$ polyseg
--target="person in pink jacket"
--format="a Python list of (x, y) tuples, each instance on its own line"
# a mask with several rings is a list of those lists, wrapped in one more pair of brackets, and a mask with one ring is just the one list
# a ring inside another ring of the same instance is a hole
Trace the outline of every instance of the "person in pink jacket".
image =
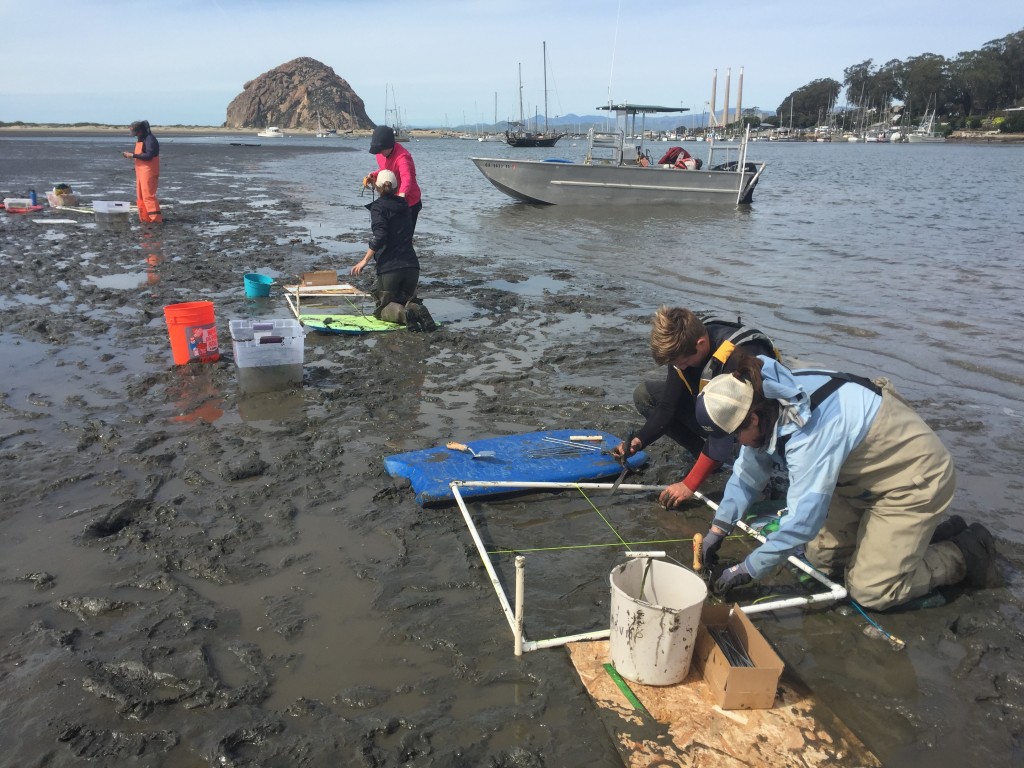
[[(376, 127), (372, 135), (369, 152), (376, 155), (379, 170), (389, 170), (396, 174), (398, 181), (397, 196), (404, 199), (410, 209), (413, 233), (422, 207), (421, 191), (417, 183), (415, 165), (411, 154), (400, 144), (396, 143), (394, 130), (390, 126), (383, 125)], [(364, 178), (364, 186), (371, 186), (375, 183), (376, 171)]]

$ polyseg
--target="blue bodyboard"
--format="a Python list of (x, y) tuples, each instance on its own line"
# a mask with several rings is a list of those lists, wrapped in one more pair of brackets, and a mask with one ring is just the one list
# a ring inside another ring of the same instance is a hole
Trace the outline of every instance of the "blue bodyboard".
[[(494, 451), (494, 457), (474, 458), (469, 454), (442, 446), (385, 457), (385, 468), (392, 477), (408, 478), (416, 495), (416, 501), (422, 506), (448, 504), (455, 500), (449, 485), (453, 480), (551, 482), (591, 482), (618, 475), (623, 467), (608, 453), (623, 441), (613, 435), (599, 431), (574, 429), (545, 431), (489, 438), (467, 443), (474, 451)], [(463, 498), (509, 494), (514, 488), (460, 487)], [(571, 435), (601, 436), (601, 442), (586, 442), (575, 448), (546, 439), (568, 441)], [(647, 461), (647, 455), (641, 450), (629, 459), (628, 464), (635, 471)]]

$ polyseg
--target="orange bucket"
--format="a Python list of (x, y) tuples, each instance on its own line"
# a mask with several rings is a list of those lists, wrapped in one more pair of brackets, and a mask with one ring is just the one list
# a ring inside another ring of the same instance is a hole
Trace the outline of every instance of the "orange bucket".
[(219, 360), (219, 352), (213, 302), (200, 301), (168, 305), (163, 308), (175, 365), (183, 365), (195, 360), (202, 362), (213, 362)]

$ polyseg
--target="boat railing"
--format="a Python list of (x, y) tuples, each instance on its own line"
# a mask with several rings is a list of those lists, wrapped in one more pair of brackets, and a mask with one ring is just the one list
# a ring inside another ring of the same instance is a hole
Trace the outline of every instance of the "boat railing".
[[(592, 127), (587, 132), (588, 147), (584, 162), (588, 165), (598, 164), (621, 165), (623, 158), (624, 131), (606, 132), (596, 132)], [(595, 156), (595, 151), (605, 154)]]
[[(739, 174), (740, 181), (736, 200), (738, 204), (749, 200), (749, 195), (767, 165), (763, 162), (755, 163), (756, 171), (752, 168), (748, 168), (747, 155), (748, 144), (750, 139), (750, 126), (748, 125), (738, 145), (716, 146), (713, 136), (708, 151), (708, 161), (705, 170), (721, 170)], [(752, 174), (749, 179), (745, 176), (748, 172)]]
[(722, 147), (716, 143), (714, 136), (711, 137), (708, 152), (707, 168), (711, 169), (735, 162), (737, 169), (744, 169), (747, 159), (747, 148), (750, 136), (750, 126), (748, 125), (738, 145), (732, 143)]

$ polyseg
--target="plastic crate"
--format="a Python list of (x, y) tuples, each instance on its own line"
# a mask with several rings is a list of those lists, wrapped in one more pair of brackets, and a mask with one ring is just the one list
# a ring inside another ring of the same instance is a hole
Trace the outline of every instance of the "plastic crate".
[(93, 201), (93, 208), (96, 213), (111, 214), (125, 214), (129, 213), (131, 204), (125, 201)]
[(229, 322), (235, 361), (241, 390), (248, 392), (266, 392), (301, 385), (304, 354), (304, 329), (297, 320), (287, 319), (254, 320), (233, 320)]

